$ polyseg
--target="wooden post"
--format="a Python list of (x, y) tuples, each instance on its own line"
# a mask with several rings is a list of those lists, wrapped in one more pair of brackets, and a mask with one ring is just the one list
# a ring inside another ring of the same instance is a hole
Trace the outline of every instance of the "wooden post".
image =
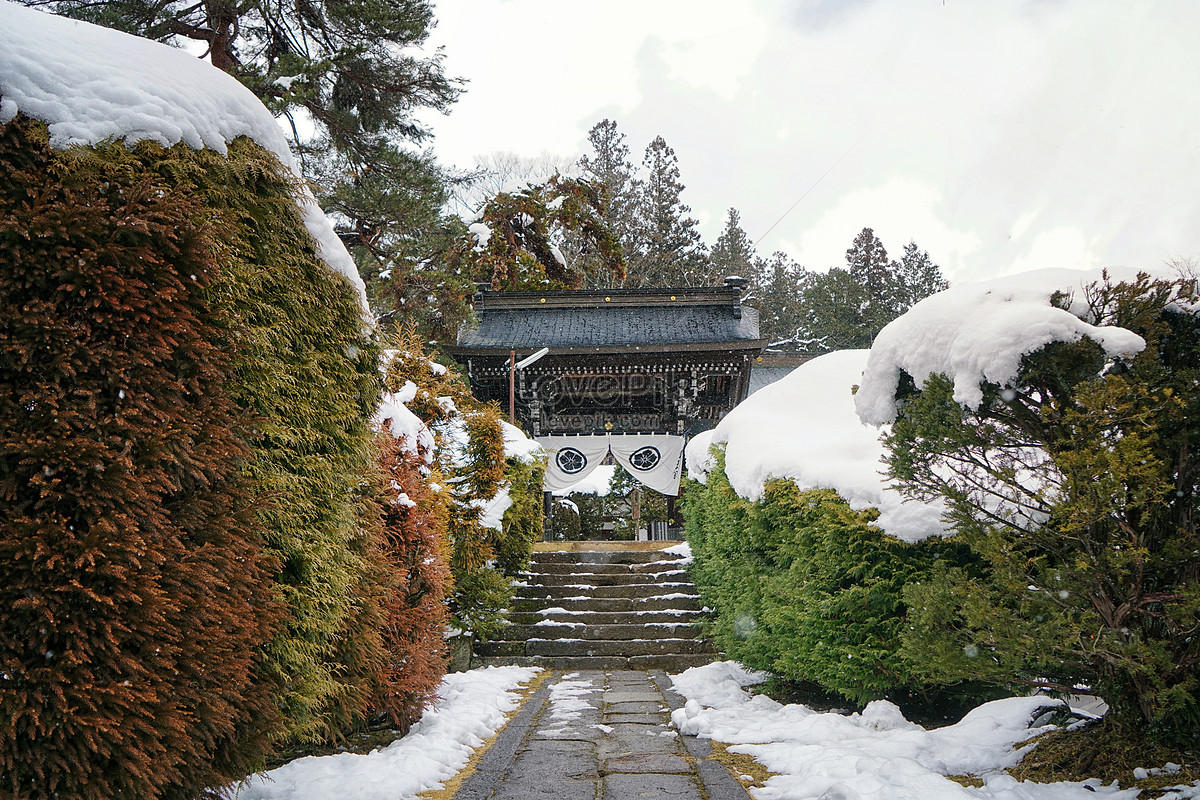
[(640, 541), (641, 499), (642, 499), (641, 484), (635, 486), (630, 494), (631, 508), (633, 523), (634, 539)]
[(509, 398), (509, 423), (515, 425), (515, 350), (510, 350)]

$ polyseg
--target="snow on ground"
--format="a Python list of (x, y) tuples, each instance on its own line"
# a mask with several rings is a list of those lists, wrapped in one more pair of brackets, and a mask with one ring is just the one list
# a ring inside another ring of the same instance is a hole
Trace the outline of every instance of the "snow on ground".
[(869, 356), (866, 350), (833, 352), (803, 364), (781, 379), (757, 391), (728, 413), (714, 429), (694, 437), (686, 449), (689, 477), (702, 480), (715, 465), (708, 447), (713, 444), (725, 444), (725, 471), (733, 490), (746, 499), (756, 500), (762, 497), (765, 482), (771, 478), (791, 479), (802, 489), (819, 488), (835, 489), (854, 509), (877, 508), (882, 512), (876, 524), (891, 535), (911, 542), (948, 532), (942, 522), (943, 504), (904, 500), (880, 471), (884, 452), (879, 429), (862, 423), (855, 414), (853, 389), (860, 381)]
[[(1040, 710), (1061, 702), (1043, 697), (1016, 697), (986, 703), (971, 711), (957, 724), (929, 731), (904, 719), (896, 705), (878, 700), (857, 714), (820, 713), (801, 705), (782, 705), (762, 695), (752, 696), (743, 688), (765, 680), (766, 675), (749, 671), (735, 662), (725, 661), (691, 669), (671, 678), (676, 691), (687, 699), (685, 706), (672, 713), (672, 724), (682, 732), (728, 743), (732, 752), (749, 754), (776, 775), (752, 793), (757, 800), (783, 800), (787, 798), (821, 798), (828, 800), (1094, 800), (1098, 795), (1113, 800), (1133, 800), (1139, 790), (1100, 785), (1097, 780), (1049, 784), (1019, 783), (1001, 771), (1015, 766), (1027, 748), (1022, 744), (1048, 727), (1030, 727)], [(982, 788), (965, 787), (946, 778), (953, 775), (977, 775), (985, 780)], [(1180, 789), (1167, 796), (1174, 799), (1200, 797), (1200, 785)]]
[(579, 679), (579, 674), (573, 672), (564, 675), (552, 686), (549, 697), (549, 710), (543, 719), (544, 728), (538, 734), (551, 734), (563, 732), (572, 721), (579, 718), (584, 710), (597, 708), (582, 698), (600, 691), (590, 680)]
[(354, 263), (301, 178), (300, 170), (274, 117), (251, 92), (231, 76), (180, 49), (83, 22), (70, 20), (0, 0), (0, 125), (12, 120), (19, 112), (48, 124), (52, 146), (61, 149), (76, 145), (90, 145), (111, 139), (133, 144), (147, 139), (168, 147), (181, 142), (194, 149), (209, 148), (224, 154), (228, 144), (243, 134), (275, 154), (298, 179), (301, 196), (299, 202), (305, 226), (316, 241), (319, 255), (332, 269), (347, 278), (359, 296), (365, 314), (369, 315), (364, 285)]
[(326, 800), (340, 796), (357, 800), (407, 800), (427, 791), (439, 789), (465, 765), (475, 749), (502, 727), (508, 714), (519, 706), (518, 686), (531, 680), (540, 669), (515, 667), (491, 667), (446, 675), (438, 692), (438, 699), (406, 736), (388, 746), (365, 755), (347, 754), (302, 758), (248, 780), (232, 789), (237, 800)]
[[(1056, 341), (1076, 341), (1085, 337), (1097, 341), (1112, 358), (1134, 355), (1146, 346), (1140, 336), (1117, 326), (1097, 326), (1084, 319), (1088, 311), (1083, 288), (1101, 280), (1101, 270), (1046, 269), (954, 287), (924, 299), (883, 329), (875, 339), (855, 403), (859, 417), (867, 424), (883, 425), (895, 419), (895, 395), (901, 371), (909, 374), (919, 386), (932, 374), (943, 374), (953, 379), (955, 400), (973, 409), (982, 401), (981, 383), (985, 381), (1004, 386), (1016, 376), (1021, 357)], [(1133, 280), (1139, 272), (1148, 272), (1170, 280), (1179, 277), (1173, 270), (1108, 269), (1113, 280)], [(1069, 310), (1051, 306), (1049, 297), (1060, 290), (1072, 296)]]

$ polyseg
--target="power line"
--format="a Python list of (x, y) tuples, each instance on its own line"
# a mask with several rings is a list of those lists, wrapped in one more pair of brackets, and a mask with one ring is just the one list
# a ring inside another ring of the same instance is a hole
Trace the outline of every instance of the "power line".
[(870, 129), (857, 139), (823, 174), (762, 234), (753, 243), (755, 247), (803, 201), (805, 197), (819, 185), (841, 162), (845, 157), (863, 141), (870, 132)]

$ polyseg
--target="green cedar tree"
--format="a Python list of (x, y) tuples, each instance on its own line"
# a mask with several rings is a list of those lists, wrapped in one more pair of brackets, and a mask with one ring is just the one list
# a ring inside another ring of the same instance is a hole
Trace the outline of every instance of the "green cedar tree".
[(697, 227), (699, 222), (690, 216), (690, 207), (683, 203), (678, 159), (673, 150), (660, 135), (647, 146), (642, 165), (644, 176), (640, 184), (634, 216), (634, 230), (625, 252), (629, 273), (624, 284), (631, 288), (707, 285), (710, 281), (708, 258)]

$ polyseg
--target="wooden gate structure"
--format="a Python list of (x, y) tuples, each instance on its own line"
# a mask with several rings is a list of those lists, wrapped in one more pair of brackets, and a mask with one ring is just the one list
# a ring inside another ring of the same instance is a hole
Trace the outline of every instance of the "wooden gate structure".
[[(546, 488), (586, 474), (599, 451), (611, 454), (640, 481), (670, 496), (677, 494), (679, 466), (675, 465), (674, 489), (669, 489), (671, 459), (681, 462), (685, 438), (712, 427), (748, 393), (751, 367), (767, 342), (759, 337), (758, 310), (741, 305), (742, 278), (729, 278), (722, 287), (696, 288), (530, 292), (481, 292), (475, 299), (476, 322), (460, 331), (456, 346), (446, 351), (463, 366), (474, 394), (482, 400), (496, 400), (522, 428), (552, 453)], [(517, 364), (544, 349), (545, 355), (522, 368)]]

